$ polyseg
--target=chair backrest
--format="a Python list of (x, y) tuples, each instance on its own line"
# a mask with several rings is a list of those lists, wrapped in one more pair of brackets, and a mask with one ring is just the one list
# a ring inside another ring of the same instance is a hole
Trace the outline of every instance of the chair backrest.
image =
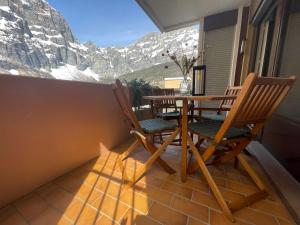
[[(167, 99), (165, 100), (156, 100), (154, 101), (152, 106), (155, 110), (153, 111), (156, 111), (160, 109), (166, 109), (167, 112), (168, 108), (175, 108), (175, 110), (177, 109), (176, 102), (176, 100), (171, 99)], [(156, 88), (152, 89), (152, 94), (156, 96), (174, 96), (175, 94), (175, 90), (170, 88), (169, 89), (165, 89)]]
[(133, 128), (140, 131), (142, 130), (139, 122), (130, 104), (129, 97), (126, 91), (125, 92), (125, 87), (124, 87), (119, 79), (117, 79), (115, 84), (114, 87), (114, 93), (119, 104), (124, 114), (130, 122), (132, 127)]
[(251, 131), (253, 136), (257, 135), (258, 133), (265, 123), (271, 116), (278, 107), (293, 85), (296, 79), (295, 76), (284, 78), (259, 77), (254, 74), (250, 74), (245, 81), (240, 93), (234, 103), (220, 130), (216, 136), (217, 141), (221, 139), (230, 127), (237, 127), (239, 128), (248, 126), (252, 127)]
[[(228, 86), (225, 91), (224, 95), (227, 96), (235, 96), (233, 95), (237, 96), (240, 92), (242, 88), (242, 86)], [(221, 109), (230, 110), (232, 106), (235, 101), (235, 99), (228, 99), (226, 100), (222, 100), (219, 106), (219, 111), (218, 111), (219, 113), (223, 110)]]

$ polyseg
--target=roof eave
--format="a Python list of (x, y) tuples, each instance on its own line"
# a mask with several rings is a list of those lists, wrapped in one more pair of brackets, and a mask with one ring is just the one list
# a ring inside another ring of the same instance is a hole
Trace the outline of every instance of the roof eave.
[(143, 10), (153, 22), (158, 28), (161, 32), (165, 32), (168, 30), (166, 29), (165, 29), (161, 23), (157, 20), (155, 14), (151, 8), (145, 1), (140, 0), (136, 0), (136, 1)]

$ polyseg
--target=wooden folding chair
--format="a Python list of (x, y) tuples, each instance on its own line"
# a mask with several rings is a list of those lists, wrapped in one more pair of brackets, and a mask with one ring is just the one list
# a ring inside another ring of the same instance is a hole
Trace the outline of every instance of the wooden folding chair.
[[(161, 118), (165, 120), (176, 120), (178, 125), (179, 126), (180, 126), (181, 118), (181, 113), (179, 108), (177, 107), (176, 100), (172, 99), (162, 99), (164, 100), (159, 100), (151, 101), (151, 109), (152, 117), (155, 118)], [(151, 93), (155, 96), (174, 96), (175, 94), (175, 90), (171, 88), (163, 88), (165, 89), (157, 88), (153, 88)], [(163, 136), (170, 135), (167, 133), (163, 133), (165, 134), (153, 135), (153, 142), (155, 141), (155, 137), (159, 137), (160, 143), (164, 142), (163, 141)], [(181, 145), (181, 140), (180, 138), (175, 140), (172, 144), (173, 145)]]
[[(230, 111), (231, 108), (235, 100), (236, 99), (229, 99), (225, 100), (222, 100), (218, 108), (197, 108), (197, 110), (201, 110), (201, 118), (205, 119), (209, 119), (219, 121), (224, 121), (226, 116), (223, 112), (226, 111)], [(228, 86), (225, 91), (224, 95), (227, 96), (236, 96), (239, 94), (242, 87), (240, 86)], [(215, 111), (214, 113), (210, 112), (208, 114), (208, 111)]]
[[(180, 112), (177, 107), (176, 100), (172, 99), (166, 99), (162, 100), (157, 100), (153, 101), (151, 107), (152, 113), (154, 118), (157, 117), (167, 120), (179, 120), (180, 118)], [(175, 90), (173, 89), (166, 89), (154, 88), (152, 91), (153, 95), (158, 96), (174, 96), (175, 94)]]
[[(228, 218), (235, 221), (232, 213), (244, 207), (252, 204), (266, 197), (269, 193), (261, 180), (241, 154), (240, 154), (251, 141), (255, 137), (256, 137), (266, 122), (277, 108), (291, 88), (295, 81), (295, 77), (283, 78), (260, 78), (251, 73), (247, 78), (243, 86), (241, 91), (228, 114), (224, 122), (211, 121), (202, 121), (188, 124), (188, 128), (190, 132), (199, 134), (202, 138), (206, 139), (209, 143), (203, 154), (201, 155), (189, 135), (187, 139), (200, 170), (206, 179), (217, 201)], [(235, 158), (243, 167), (259, 188), (259, 192), (250, 195), (239, 201), (227, 203), (221, 193), (209, 171), (206, 163), (211, 160), (210, 164), (218, 164), (226, 162)], [(217, 154), (217, 148), (224, 150)]]
[[(128, 183), (129, 187), (133, 185), (142, 178), (142, 177), (154, 162), (157, 162), (167, 173), (172, 174), (177, 172), (169, 166), (165, 161), (160, 158), (160, 156), (166, 148), (176, 137), (179, 134), (180, 130), (177, 126), (177, 124), (173, 123), (160, 119), (152, 119), (140, 121), (139, 122), (129, 103), (124, 87), (120, 81), (121, 80), (116, 80), (116, 83), (114, 87), (114, 92), (117, 99), (123, 112), (127, 118), (130, 123), (132, 129), (130, 133), (135, 135), (136, 140), (121, 156), (119, 161), (119, 165), (122, 171), (123, 177)], [(133, 178), (129, 178), (126, 173), (125, 168), (123, 163), (134, 150), (141, 144), (145, 147), (145, 149), (151, 153), (152, 155), (136, 173)], [(151, 136), (158, 134), (164, 132), (171, 132), (171, 135), (157, 148), (151, 141)]]

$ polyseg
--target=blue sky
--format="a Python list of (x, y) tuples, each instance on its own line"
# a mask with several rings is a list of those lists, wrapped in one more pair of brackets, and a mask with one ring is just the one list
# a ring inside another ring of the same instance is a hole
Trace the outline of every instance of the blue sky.
[(106, 47), (107, 46), (126, 45), (135, 41), (149, 32), (159, 32), (155, 25), (153, 23), (134, 0), (48, 0), (49, 3), (55, 8), (65, 17), (77, 39), (82, 42), (88, 41), (92, 41), (98, 45)]

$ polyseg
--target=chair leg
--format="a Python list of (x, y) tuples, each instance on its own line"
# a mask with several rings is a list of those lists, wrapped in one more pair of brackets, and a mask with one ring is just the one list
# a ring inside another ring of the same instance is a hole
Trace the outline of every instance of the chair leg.
[[(196, 173), (196, 172), (199, 168), (199, 164), (198, 166), (197, 162), (195, 162), (191, 163), (191, 159), (188, 167), (188, 174), (192, 174)], [(200, 147), (203, 142), (205, 139), (200, 136), (200, 135), (196, 135), (198, 136), (198, 140), (196, 145), (195, 145), (198, 150), (199, 151), (200, 151)], [(192, 153), (191, 156), (192, 158)]]
[(253, 180), (257, 186), (258, 186), (260, 190), (264, 190), (268, 192), (270, 195), (270, 193), (267, 189), (264, 184), (256, 173), (251, 167), (242, 155), (241, 154), (237, 156), (237, 158), (243, 167), (249, 175)]
[(153, 135), (155, 134), (151, 135), (152, 143), (155, 143), (155, 135)]
[[(203, 157), (203, 158), (206, 157), (206, 160), (203, 161), (206, 161), (213, 153), (214, 155), (215, 149), (216, 149), (214, 145), (210, 145), (208, 149), (204, 152)], [(189, 164), (188, 171), (186, 171), (190, 174), (194, 174), (199, 168), (199, 166), (197, 162), (195, 162), (190, 165)], [(203, 138), (199, 138), (202, 136), (198, 135), (198, 141), (195, 147), (199, 150), (201, 145), (205, 139)]]
[(122, 176), (123, 181), (128, 181), (129, 179), (129, 178), (126, 172), (126, 168), (125, 168), (123, 160), (120, 158), (118, 161), (118, 163)]
[(190, 154), (188, 162), (187, 173), (190, 174), (192, 173), (190, 172), (191, 170), (190, 166), (191, 167), (193, 165), (192, 162), (193, 155), (192, 152), (189, 151)]
[(124, 160), (129, 157), (130, 154), (138, 148), (141, 144), (138, 140), (135, 140), (129, 147), (121, 156), (121, 160)]
[(222, 163), (229, 161), (233, 159), (241, 153), (250, 142), (250, 139), (245, 139), (241, 141), (240, 141), (236, 147), (235, 148), (235, 149), (229, 152), (222, 156), (221, 156), (217, 159), (212, 162), (213, 164), (217, 164)]
[(235, 220), (225, 200), (216, 184), (206, 166), (203, 159), (202, 158), (194, 144), (191, 138), (191, 137), (188, 136), (187, 138), (190, 145), (192, 151), (199, 166), (199, 167), (207, 181), (216, 199), (223, 211), (226, 216), (233, 222), (235, 221)]
[(236, 157), (239, 162), (244, 168), (249, 175), (253, 180), (260, 190), (260, 191), (233, 202), (227, 204), (219, 190), (217, 186), (209, 172), (202, 157), (199, 153), (191, 138), (188, 135), (188, 141), (191, 147), (193, 153), (199, 166), (199, 167), (207, 181), (215, 197), (226, 216), (232, 221), (235, 221), (232, 213), (236, 211), (252, 204), (267, 197), (270, 193), (265, 186), (261, 180), (255, 172), (241, 154), (236, 155)]
[(205, 140), (206, 139), (201, 136), (202, 135), (196, 134), (197, 136), (197, 142), (195, 146), (196, 146), (199, 151), (201, 150), (201, 146), (202, 144)]
[(128, 178), (123, 161), (127, 159), (132, 152), (138, 148), (141, 144), (138, 139), (136, 140), (135, 140), (123, 154), (119, 157), (118, 162), (119, 167), (122, 173), (122, 176), (124, 180), (127, 180)]
[[(179, 144), (181, 147), (182, 143), (182, 134), (180, 131), (179, 136)], [(178, 118), (177, 119), (178, 127), (181, 127), (181, 117), (180, 117)]]
[(265, 198), (270, 195), (270, 191), (267, 190), (267, 189), (261, 180), (255, 172), (241, 154), (236, 157), (241, 165), (243, 166), (246, 171), (260, 190), (260, 191), (257, 192), (250, 195), (246, 196), (243, 198), (233, 202), (230, 202), (229, 206), (230, 206), (231, 211), (234, 212), (252, 204)]
[[(143, 141), (145, 146), (152, 154), (152, 155), (145, 163), (137, 172), (135, 176), (131, 178), (131, 179), (128, 183), (129, 186), (133, 186), (136, 182), (138, 182), (147, 171), (154, 162), (157, 161), (164, 169), (169, 168), (170, 168), (163, 160), (159, 158), (169, 144), (175, 139), (178, 134), (180, 130), (178, 127), (172, 134), (171, 136), (166, 139), (164, 143), (155, 150), (155, 152), (152, 151), (154, 150), (150, 147), (149, 149), (149, 146), (151, 146), (148, 141)], [(175, 172), (172, 168), (170, 169)]]
[[(158, 156), (157, 162), (166, 172), (170, 174), (174, 174), (176, 171), (171, 167), (162, 159), (159, 157)], [(151, 144), (149, 143), (144, 147), (152, 154), (154, 154), (157, 150), (157, 148)]]
[(163, 142), (163, 138), (161, 132), (159, 135), (160, 140), (160, 144), (164, 143)]

